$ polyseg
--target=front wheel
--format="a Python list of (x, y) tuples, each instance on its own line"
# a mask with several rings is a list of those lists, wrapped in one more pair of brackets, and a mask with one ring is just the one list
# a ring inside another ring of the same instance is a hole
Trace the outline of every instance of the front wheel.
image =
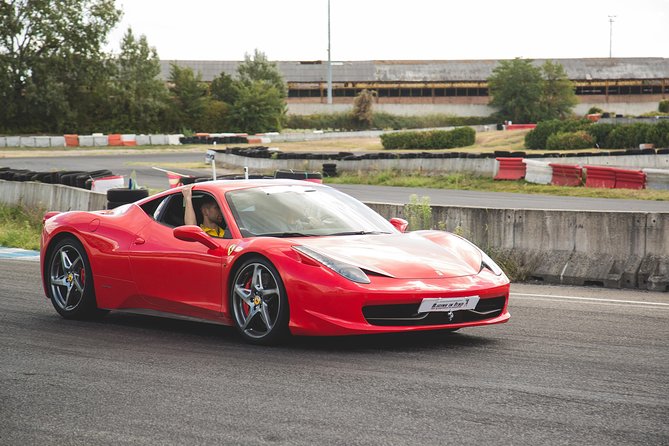
[(93, 284), (93, 279), (90, 264), (83, 245), (74, 237), (68, 237), (59, 241), (53, 248), (46, 264), (47, 288), (49, 297), (56, 311), (66, 319), (87, 319), (101, 316), (107, 312), (97, 308)]
[(289, 314), (288, 303), (284, 286), (278, 271), (269, 261), (260, 257), (254, 257), (247, 260), (237, 269), (231, 286), (230, 299), (230, 307), (236, 328), (246, 341), (256, 344), (275, 344), (281, 341), (288, 333), (288, 324)]

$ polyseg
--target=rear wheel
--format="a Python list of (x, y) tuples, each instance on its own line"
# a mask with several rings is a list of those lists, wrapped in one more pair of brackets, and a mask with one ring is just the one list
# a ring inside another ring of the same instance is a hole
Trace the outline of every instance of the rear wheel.
[(257, 344), (275, 344), (282, 340), (288, 333), (288, 324), (289, 314), (288, 303), (284, 286), (279, 274), (275, 267), (266, 259), (259, 257), (254, 257), (247, 260), (238, 268), (231, 286), (230, 295), (230, 306), (235, 325), (240, 334), (249, 342)]
[(75, 237), (67, 237), (59, 241), (53, 248), (46, 264), (47, 286), (48, 293), (52, 303), (57, 312), (66, 319), (84, 319), (98, 317), (107, 312), (97, 308), (93, 284), (93, 279), (89, 261), (83, 246)]

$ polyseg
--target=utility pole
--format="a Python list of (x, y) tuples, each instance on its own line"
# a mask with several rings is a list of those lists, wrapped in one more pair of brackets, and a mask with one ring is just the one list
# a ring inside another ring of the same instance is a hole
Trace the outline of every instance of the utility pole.
[(609, 15), (610, 29), (610, 43), (609, 54), (609, 58), (612, 58), (612, 32), (614, 20), (617, 16), (613, 15)]
[(331, 43), (330, 20), (330, 0), (328, 0), (328, 33), (328, 73), (327, 96), (327, 104), (332, 104), (332, 72), (331, 49)]

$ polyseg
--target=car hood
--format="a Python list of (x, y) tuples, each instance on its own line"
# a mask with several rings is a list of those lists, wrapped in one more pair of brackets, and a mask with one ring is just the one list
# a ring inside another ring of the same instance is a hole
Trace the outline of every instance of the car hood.
[[(300, 245), (306, 246), (326, 256), (358, 267), (367, 271), (400, 279), (427, 279), (457, 277), (475, 275), (480, 271), (481, 259), (480, 251), (469, 243), (452, 234), (442, 233), (430, 239), (414, 232), (404, 234), (325, 237), (300, 240)], [(433, 235), (437, 231), (430, 231)]]

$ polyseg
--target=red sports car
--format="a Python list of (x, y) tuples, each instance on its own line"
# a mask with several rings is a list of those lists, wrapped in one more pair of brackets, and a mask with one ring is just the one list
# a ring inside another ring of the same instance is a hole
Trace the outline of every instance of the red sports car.
[[(328, 186), (294, 180), (245, 180), (195, 183), (188, 200), (180, 187), (111, 210), (95, 211), (50, 212), (45, 215), (41, 243), (41, 267), (44, 290), (57, 312), (66, 318), (92, 318), (117, 309), (186, 316), (235, 326), (247, 342), (273, 344), (289, 333), (297, 335), (349, 335), (427, 330), (453, 331), (465, 327), (506, 322), (510, 316), (508, 310), (509, 280), (495, 262), (473, 244), (454, 234), (441, 231), (404, 232), (407, 222), (398, 218), (387, 221), (361, 202)], [(185, 205), (190, 201), (198, 223), (202, 222), (205, 202), (213, 203), (218, 205), (219, 238), (209, 235), (198, 225), (184, 225)]]

